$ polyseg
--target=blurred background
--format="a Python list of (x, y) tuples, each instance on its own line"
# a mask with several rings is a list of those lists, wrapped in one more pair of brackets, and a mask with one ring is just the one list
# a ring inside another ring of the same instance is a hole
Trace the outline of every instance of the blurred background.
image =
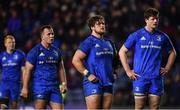
[[(16, 47), (22, 50), (26, 53), (35, 45), (40, 42), (39, 31), (40, 26), (45, 24), (49, 24), (53, 26), (55, 33), (56, 38), (55, 39), (54, 45), (58, 47), (62, 50), (67, 75), (68, 85), (68, 92), (65, 98), (65, 109), (82, 109), (86, 108), (84, 98), (82, 91), (82, 78), (78, 72), (76, 71), (71, 62), (72, 57), (80, 42), (85, 39), (90, 32), (86, 22), (89, 16), (97, 14), (103, 15), (106, 18), (107, 28), (106, 38), (111, 39), (117, 46), (118, 50), (122, 45), (129, 34), (140, 28), (144, 26), (144, 21), (143, 14), (144, 10), (149, 7), (153, 7), (157, 8), (160, 12), (160, 21), (159, 28), (163, 31), (168, 34), (174, 45), (178, 55), (176, 59), (175, 63), (169, 74), (165, 76), (165, 93), (162, 98), (161, 104), (161, 108), (180, 108), (180, 60), (179, 56), (180, 48), (180, 0), (0, 0), (0, 51), (4, 51), (3, 39), (6, 34), (13, 34), (15, 37), (17, 42)], [(114, 85), (114, 97), (113, 104), (112, 108), (134, 108), (134, 101), (132, 91), (132, 86), (131, 82), (126, 75), (121, 65), (118, 71), (119, 76)], [(27, 108), (31, 108), (33, 106), (31, 98), (27, 103), (21, 103), (21, 107)], [(132, 52), (129, 52), (128, 56), (129, 58), (129, 63), (133, 64), (132, 63)], [(163, 65), (167, 59), (167, 55), (165, 54)]]

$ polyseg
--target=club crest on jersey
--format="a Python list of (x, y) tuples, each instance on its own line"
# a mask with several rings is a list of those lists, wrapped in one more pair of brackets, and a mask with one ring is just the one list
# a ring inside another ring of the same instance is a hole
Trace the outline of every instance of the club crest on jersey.
[(161, 36), (159, 34), (157, 37), (157, 41), (161, 41)]
[(58, 52), (54, 50), (53, 53), (54, 51), (55, 56), (59, 57), (58, 56)]
[(139, 91), (139, 87), (135, 87), (135, 91)]
[(98, 93), (97, 92), (97, 90), (96, 89), (92, 89), (92, 94)]
[(101, 45), (97, 44), (96, 43), (95, 48), (99, 48), (100, 46)]
[(146, 40), (146, 39), (143, 35), (140, 40)]
[(18, 55), (14, 55), (14, 59), (17, 60), (18, 59)]

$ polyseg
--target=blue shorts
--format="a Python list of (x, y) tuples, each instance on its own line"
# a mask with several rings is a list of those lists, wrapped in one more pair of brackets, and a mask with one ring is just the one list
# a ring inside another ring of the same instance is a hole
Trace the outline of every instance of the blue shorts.
[(83, 89), (85, 97), (96, 94), (103, 94), (108, 93), (112, 94), (113, 92), (113, 86), (112, 85), (108, 86), (103, 86), (98, 83), (93, 83), (87, 80), (85, 81), (84, 81), (83, 85)]
[(159, 77), (159, 78), (150, 79), (146, 79), (140, 78), (137, 80), (133, 81), (133, 90), (135, 95), (144, 94), (142, 95), (152, 94), (160, 96), (164, 93), (164, 90), (163, 77)]
[(59, 86), (42, 86), (38, 85), (37, 87), (37, 85), (33, 87), (33, 96), (35, 100), (39, 99), (46, 100), (50, 102), (61, 103), (63, 103), (62, 94), (60, 92)]
[(3, 82), (3, 80), (0, 84), (0, 98), (9, 98), (9, 100), (14, 101), (18, 101), (18, 100), (20, 96), (20, 83), (18, 82), (19, 83), (11, 82), (7, 82), (9, 81)]

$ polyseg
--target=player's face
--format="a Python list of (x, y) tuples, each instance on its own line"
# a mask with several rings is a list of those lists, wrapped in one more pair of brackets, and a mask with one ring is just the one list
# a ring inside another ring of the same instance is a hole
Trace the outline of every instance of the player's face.
[(15, 49), (15, 39), (8, 39), (10, 38), (6, 39), (5, 44), (6, 50), (10, 50), (11, 51)]
[(51, 29), (45, 28), (43, 32), (42, 33), (42, 39), (45, 43), (49, 44), (52, 44), (54, 40), (54, 32), (52, 28)]
[(99, 20), (101, 21), (97, 21), (92, 29), (92, 31), (96, 32), (98, 34), (104, 34), (106, 30), (105, 25), (105, 21), (103, 20)]
[(148, 27), (153, 29), (156, 28), (157, 28), (159, 22), (159, 18), (156, 16), (153, 16), (149, 17), (149, 18), (145, 20), (146, 24), (147, 27), (148, 25)]

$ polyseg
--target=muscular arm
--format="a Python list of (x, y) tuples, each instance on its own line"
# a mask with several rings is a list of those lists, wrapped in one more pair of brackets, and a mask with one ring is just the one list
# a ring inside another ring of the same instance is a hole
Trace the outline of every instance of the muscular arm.
[(166, 64), (165, 68), (161, 68), (161, 74), (163, 75), (167, 73), (171, 68), (174, 63), (176, 57), (176, 53), (175, 49), (174, 49), (170, 51), (169, 54), (168, 60)]
[(128, 49), (123, 45), (119, 51), (119, 56), (122, 64), (127, 74), (130, 70), (131, 70), (127, 60), (128, 60), (127, 55)]
[(123, 45), (119, 51), (119, 56), (124, 69), (126, 72), (126, 73), (130, 79), (135, 80), (137, 79), (137, 76), (140, 76), (138, 75), (135, 73), (134, 72), (134, 71), (130, 69), (130, 67), (128, 63), (128, 60), (127, 55), (128, 49)]
[(30, 63), (27, 61), (26, 62), (25, 67), (25, 71), (23, 77), (23, 87), (21, 93), (22, 96), (26, 98), (28, 97), (28, 92), (30, 79), (32, 72), (34, 66)]
[(62, 59), (59, 65), (59, 71), (60, 77), (60, 81), (65, 83), (66, 84), (67, 84), (66, 75), (65, 68), (64, 67), (64, 63)]
[[(73, 58), (72, 62), (76, 69), (84, 76), (85, 76), (84, 72), (86, 69), (86, 67), (84, 65), (84, 60), (86, 56), (87, 55), (80, 50), (77, 50), (74, 55)], [(88, 80), (92, 82), (97, 82), (98, 80), (96, 76), (92, 74), (88, 75)]]
[(72, 61), (72, 63), (79, 72), (83, 75), (83, 71), (86, 69), (83, 63), (86, 56), (86, 54), (79, 50), (77, 50), (74, 55)]
[(174, 63), (176, 57), (176, 53), (175, 49), (174, 49), (170, 51), (167, 63), (165, 67), (167, 70), (171, 70), (170, 69)]
[(25, 71), (25, 66), (22, 66), (21, 69), (21, 79), (22, 83), (23, 83)]
[(66, 73), (65, 71), (63, 59), (62, 59), (59, 65), (59, 78), (61, 82), (61, 84), (60, 89), (61, 93), (65, 93), (67, 90), (67, 86)]

